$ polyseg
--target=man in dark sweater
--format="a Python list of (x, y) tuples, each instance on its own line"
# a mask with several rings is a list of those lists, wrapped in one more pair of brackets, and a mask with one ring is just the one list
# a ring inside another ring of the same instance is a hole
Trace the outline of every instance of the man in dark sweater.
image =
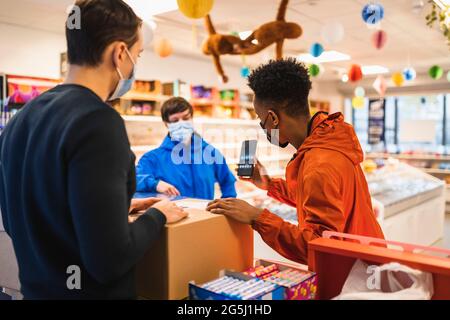
[[(43, 94), (26, 105), (10, 122), (0, 137), (0, 204), (5, 229), (12, 239), (18, 262), (22, 293), (26, 299), (136, 299), (134, 267), (158, 236), (166, 223), (176, 222), (186, 216), (185, 212), (169, 201), (145, 200), (131, 200), (135, 190), (135, 158), (131, 151), (123, 120), (105, 101), (120, 97), (130, 88), (134, 75), (134, 66), (143, 48), (141, 21), (122, 0), (79, 0), (76, 4), (79, 9), (80, 29), (68, 22), (66, 29), (70, 70), (65, 83)], [(129, 212), (147, 210), (136, 221), (129, 221)], [(76, 7), (71, 14), (77, 14)]]

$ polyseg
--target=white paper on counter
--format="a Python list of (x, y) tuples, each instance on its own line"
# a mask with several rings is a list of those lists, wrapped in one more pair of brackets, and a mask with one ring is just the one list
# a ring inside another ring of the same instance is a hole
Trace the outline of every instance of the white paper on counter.
[(183, 200), (178, 200), (173, 202), (178, 205), (180, 207), (187, 209), (193, 209), (206, 210), (207, 206), (210, 201), (208, 200), (188, 199), (181, 199)]

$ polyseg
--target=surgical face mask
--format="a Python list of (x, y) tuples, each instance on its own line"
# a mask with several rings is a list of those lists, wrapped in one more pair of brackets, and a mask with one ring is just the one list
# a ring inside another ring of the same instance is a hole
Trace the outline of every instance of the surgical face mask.
[(172, 141), (185, 142), (189, 141), (192, 136), (194, 132), (194, 128), (192, 120), (187, 120), (189, 121), (180, 121), (168, 124), (168, 128), (170, 136), (172, 140)]
[(124, 95), (129, 91), (130, 91), (132, 87), (135, 80), (136, 68), (136, 64), (131, 56), (131, 55), (128, 49), (126, 49), (126, 52), (129, 58), (133, 64), (133, 68), (132, 73), (129, 79), (124, 79), (123, 75), (118, 67), (116, 67), (116, 70), (119, 75), (120, 79), (113, 94), (109, 97), (109, 101), (115, 100), (122, 97)]
[[(260, 125), (262, 129), (266, 131), (267, 140), (272, 144), (282, 148), (286, 148), (289, 144), (289, 142), (284, 143), (280, 143), (279, 139), (279, 135), (278, 134), (278, 139), (274, 139), (274, 141), (270, 131), (272, 131), (265, 128), (268, 118), (270, 114), (268, 114), (264, 122), (260, 122)], [(274, 128), (277, 129), (279, 128)]]

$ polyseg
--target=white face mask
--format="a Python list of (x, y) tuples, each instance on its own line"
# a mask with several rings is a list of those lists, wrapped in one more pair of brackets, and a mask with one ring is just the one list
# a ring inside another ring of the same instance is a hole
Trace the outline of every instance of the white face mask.
[(180, 121), (173, 123), (169, 123), (168, 126), (169, 133), (172, 141), (185, 142), (189, 141), (192, 136), (194, 132), (194, 126), (192, 120), (187, 120), (189, 121)]
[(132, 73), (129, 79), (124, 79), (123, 75), (118, 67), (116, 67), (116, 71), (118, 72), (120, 79), (113, 94), (109, 97), (108, 101), (116, 100), (124, 95), (129, 91), (130, 91), (132, 87), (135, 80), (136, 68), (136, 64), (131, 56), (130, 52), (126, 48), (126, 52), (129, 58), (133, 64), (133, 68)]

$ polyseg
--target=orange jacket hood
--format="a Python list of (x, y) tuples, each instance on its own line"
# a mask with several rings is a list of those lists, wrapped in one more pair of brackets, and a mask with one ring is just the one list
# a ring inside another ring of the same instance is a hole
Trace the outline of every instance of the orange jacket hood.
[(317, 113), (312, 119), (310, 123), (310, 131), (308, 136), (297, 152), (298, 156), (302, 157), (305, 152), (313, 148), (327, 149), (337, 151), (341, 153), (351, 160), (355, 165), (362, 162), (364, 157), (363, 152), (355, 132), (352, 126), (344, 122), (344, 116), (340, 112), (329, 115), (325, 113)]

